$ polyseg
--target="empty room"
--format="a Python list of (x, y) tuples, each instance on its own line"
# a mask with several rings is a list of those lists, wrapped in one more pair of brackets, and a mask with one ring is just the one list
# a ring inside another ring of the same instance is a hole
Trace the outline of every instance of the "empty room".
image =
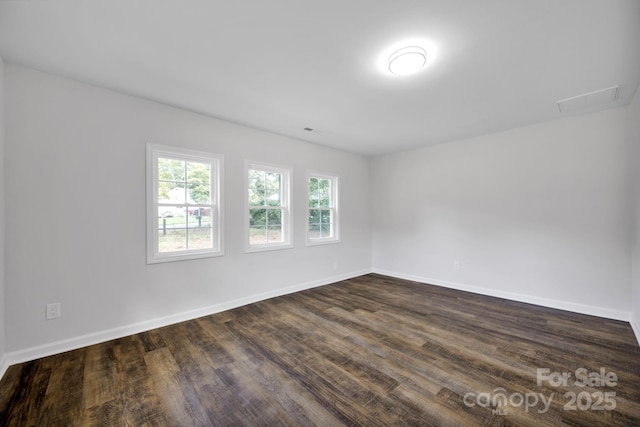
[(201, 0), (4, 0), (0, 2), (0, 426), (640, 426), (640, 0), (237, 1)]

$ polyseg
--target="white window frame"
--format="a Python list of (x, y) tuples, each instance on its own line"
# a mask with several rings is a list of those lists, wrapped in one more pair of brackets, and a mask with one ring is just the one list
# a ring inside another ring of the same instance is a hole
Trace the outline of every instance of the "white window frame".
[[(148, 143), (146, 168), (147, 172), (146, 183), (147, 205), (147, 264), (170, 262), (222, 256), (225, 254), (224, 247), (223, 189), (224, 165), (224, 156), (211, 153)], [(169, 158), (184, 161), (190, 161), (209, 164), (211, 168), (211, 179), (210, 200), (212, 212), (212, 224), (214, 235), (214, 243), (213, 248), (165, 252), (159, 252), (158, 233), (159, 228), (158, 209), (161, 205), (158, 201), (158, 158)]]
[[(291, 189), (293, 178), (293, 172), (292, 168), (284, 166), (254, 161), (246, 160), (244, 174), (244, 193), (245, 253), (250, 253), (274, 250), (293, 248), (293, 216), (291, 210)], [(281, 197), (282, 219), (282, 229), (283, 241), (270, 243), (254, 244), (250, 244), (250, 216), (249, 195), (249, 170), (257, 170), (281, 174), (282, 176), (282, 193)]]
[[(339, 191), (339, 181), (340, 179), (338, 175), (315, 171), (308, 170), (306, 174), (305, 189), (307, 195), (306, 200), (306, 227), (305, 231), (306, 239), (306, 245), (311, 246), (340, 243), (341, 242), (340, 233)], [(332, 236), (324, 238), (311, 238), (309, 233), (310, 223), (309, 224), (310, 211), (318, 208), (310, 208), (309, 179), (314, 178), (329, 180), (331, 184), (330, 211), (331, 209), (333, 217), (332, 232)]]

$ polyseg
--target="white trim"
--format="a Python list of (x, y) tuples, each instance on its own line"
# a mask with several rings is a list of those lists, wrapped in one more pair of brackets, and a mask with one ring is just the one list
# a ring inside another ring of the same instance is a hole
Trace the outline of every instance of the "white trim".
[(2, 367), (6, 370), (8, 366), (33, 360), (44, 357), (69, 351), (142, 332), (201, 317), (214, 314), (264, 300), (338, 282), (371, 273), (370, 268), (327, 278), (316, 280), (249, 296), (193, 310), (129, 325), (71, 338), (25, 349), (7, 353), (4, 356)]
[[(225, 256), (224, 221), (224, 156), (218, 154), (162, 145), (147, 143), (146, 148), (146, 216), (147, 225), (146, 230), (147, 264), (151, 264), (221, 256)], [(156, 183), (158, 179), (157, 172), (157, 161), (159, 157), (174, 158), (180, 160), (206, 163), (211, 166), (211, 196), (210, 205), (212, 212), (212, 225), (216, 239), (216, 248), (212, 249), (189, 250), (174, 252), (162, 253), (158, 252), (158, 239), (157, 232), (159, 225), (157, 216), (158, 198)]]
[(0, 379), (1, 381), (3, 377), (10, 365), (10, 364), (8, 360), (6, 357), (6, 355), (2, 355), (4, 356), (0, 357)]
[[(251, 253), (285, 249), (289, 249), (294, 247), (294, 236), (292, 198), (293, 168), (285, 166), (278, 165), (249, 160), (245, 160), (244, 177), (244, 227), (245, 233), (244, 253)], [(250, 230), (249, 223), (250, 219), (249, 208), (249, 179), (248, 174), (250, 169), (281, 174), (283, 178), (282, 187), (282, 198), (281, 202), (282, 214), (282, 226), (283, 242), (269, 243), (250, 245)]]
[(538, 297), (524, 294), (502, 291), (488, 288), (469, 285), (425, 277), (411, 275), (374, 268), (372, 272), (379, 274), (397, 278), (435, 285), (447, 288), (465, 291), (477, 294), (501, 298), (551, 308), (563, 310), (572, 312), (628, 322), (631, 320), (631, 312), (588, 305), (553, 299)]
[(635, 335), (637, 341), (640, 346), (640, 327), (632, 318), (629, 322)]

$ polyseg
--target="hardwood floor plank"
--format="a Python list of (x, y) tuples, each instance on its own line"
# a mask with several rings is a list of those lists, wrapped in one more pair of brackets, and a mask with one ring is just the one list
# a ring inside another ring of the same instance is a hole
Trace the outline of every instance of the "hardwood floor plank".
[(186, 388), (178, 366), (171, 353), (166, 347), (145, 353), (145, 362), (149, 370), (149, 374), (153, 379), (155, 392), (158, 394), (159, 401), (169, 425), (181, 426), (192, 425), (212, 425), (206, 412), (202, 411), (200, 405), (191, 405), (182, 391)]
[(184, 393), (190, 405), (195, 407), (199, 406), (213, 426), (233, 425), (238, 422), (234, 415), (233, 409), (230, 405), (234, 398), (232, 391), (216, 369), (216, 365), (212, 361), (209, 355), (207, 355), (191, 341), (186, 333), (185, 323), (166, 328), (168, 337), (166, 341), (167, 346), (180, 370)]
[(38, 411), (39, 415), (36, 425), (41, 426), (68, 425), (76, 425), (82, 411), (82, 398), (84, 375), (84, 349), (52, 356), (44, 359), (40, 362), (51, 370), (46, 392)]
[(138, 334), (138, 337), (142, 343), (145, 351), (149, 352), (160, 349), (166, 347), (162, 334), (160, 330), (159, 329), (148, 331)]
[(84, 373), (83, 408), (88, 409), (99, 406), (118, 398), (118, 392), (117, 373), (113, 342), (108, 342), (86, 348), (84, 367)]
[[(339, 410), (340, 407), (347, 407), (349, 400), (362, 403), (368, 401), (372, 395), (349, 379), (332, 364), (324, 364), (318, 356), (309, 352), (305, 352), (301, 346), (294, 342), (287, 342), (286, 351), (282, 351), (281, 343), (276, 339), (279, 334), (263, 329), (256, 331), (253, 324), (251, 329), (235, 322), (229, 326), (238, 339), (244, 340), (246, 344), (254, 348), (288, 375), (294, 378), (324, 406), (331, 411), (332, 415), (348, 425), (362, 425), (362, 421), (366, 420), (366, 416), (359, 405), (353, 406), (353, 410), (348, 413)], [(256, 341), (256, 335), (266, 340), (260, 342)]]
[(245, 345), (236, 338), (228, 327), (227, 323), (213, 322), (211, 317), (201, 319), (209, 324), (208, 330), (214, 335), (220, 339), (221, 344), (232, 357), (237, 367), (243, 371), (253, 373), (254, 378), (291, 417), (295, 421), (295, 425), (320, 425), (330, 422), (326, 425), (340, 425), (339, 421), (332, 416), (325, 408), (313, 399), (311, 394), (297, 382), (275, 364), (257, 352), (255, 348)]
[[(0, 419), (8, 426), (15, 426), (36, 425), (40, 416), (40, 409), (45, 396), (50, 377), (52, 372), (51, 368), (42, 366), (42, 360), (37, 360), (14, 366), (9, 368), (9, 375), (4, 376), (1, 383), (4, 397), (2, 406), (3, 410), (0, 414)], [(6, 386), (7, 390), (11, 390), (10, 394), (4, 392), (5, 377), (11, 382), (11, 386)]]
[(136, 335), (116, 340), (114, 347), (115, 354), (119, 389), (118, 401), (121, 406), (116, 410), (121, 412), (122, 424), (128, 426), (138, 426), (142, 425), (153, 426), (159, 426), (168, 425), (167, 417), (161, 405), (151, 377), (144, 359), (144, 347)]
[[(640, 425), (640, 348), (628, 323), (577, 314), (371, 274), (334, 284), (279, 297), (213, 315), (10, 367), (0, 383), (0, 426), (236, 426), (240, 425), (319, 426), (377, 426), (398, 425), (421, 426), (617, 426)], [(576, 386), (578, 368), (597, 373), (602, 368), (617, 374), (617, 384)], [(538, 385), (538, 368), (569, 375), (566, 384), (553, 384), (548, 376)], [(592, 410), (591, 404), (604, 392), (613, 393), (614, 410)], [(507, 406), (496, 406), (500, 395)]]

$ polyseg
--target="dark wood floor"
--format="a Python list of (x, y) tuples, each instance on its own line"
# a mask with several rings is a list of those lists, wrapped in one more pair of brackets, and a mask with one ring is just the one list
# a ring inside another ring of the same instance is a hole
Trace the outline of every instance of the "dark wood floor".
[[(230, 311), (10, 367), (0, 383), (0, 426), (82, 426), (301, 425), (335, 426), (342, 425), (382, 426), (399, 425), (590, 425), (640, 425), (640, 349), (628, 324), (374, 275), (368, 275), (351, 280), (257, 303)], [(582, 368), (597, 372), (602, 368), (617, 375), (616, 386), (577, 387), (575, 371)], [(551, 372), (571, 372), (567, 385), (555, 387), (547, 381), (537, 386), (537, 368), (549, 368)], [(501, 392), (508, 397), (506, 406), (484, 407)], [(534, 404), (541, 394), (550, 404), (547, 411), (541, 400)], [(575, 393), (577, 401), (572, 404), (570, 393)]]

